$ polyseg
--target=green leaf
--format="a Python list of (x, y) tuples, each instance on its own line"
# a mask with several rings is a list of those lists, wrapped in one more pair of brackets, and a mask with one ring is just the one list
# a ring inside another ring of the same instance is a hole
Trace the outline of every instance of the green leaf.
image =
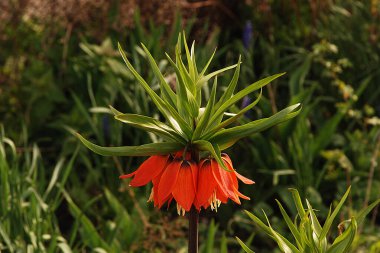
[(205, 139), (209, 138), (211, 136), (217, 132), (220, 129), (224, 128), (238, 120), (238, 119), (248, 111), (254, 107), (259, 101), (261, 97), (262, 93), (262, 88), (257, 99), (253, 102), (241, 110), (235, 115), (234, 116), (229, 118), (217, 125), (211, 130), (207, 131), (204, 136)]
[(344, 253), (348, 252), (357, 232), (357, 223), (354, 217), (352, 217), (350, 223), (349, 227), (340, 235), (336, 238), (331, 246), (327, 251), (326, 253)]
[(196, 72), (197, 72), (196, 68), (193, 63), (195, 63), (194, 62), (190, 53), (187, 43), (185, 35), (185, 33), (183, 33), (183, 42), (187, 59), (189, 70), (189, 74), (191, 79), (195, 84), (196, 76)]
[[(280, 247), (284, 252), (299, 253), (300, 251), (285, 238), (272, 229), (272, 228), (269, 223), (269, 220), (268, 223), (269, 225), (264, 224), (258, 217), (251, 213), (247, 211), (245, 211), (250, 218), (254, 221), (254, 223), (274, 240), (275, 240)], [(265, 211), (264, 213), (265, 217), (266, 217)]]
[(86, 244), (92, 248), (99, 247), (99, 246), (107, 250), (107, 251), (111, 251), (111, 249), (108, 245), (99, 234), (97, 230), (90, 220), (74, 202), (69, 195), (63, 189), (62, 192), (67, 202), (68, 202), (70, 211), (75, 218), (79, 221), (83, 230), (83, 236), (84, 234)]
[(304, 208), (299, 194), (297, 190), (293, 188), (289, 188), (289, 190), (292, 194), (293, 199), (296, 206), (297, 211), (301, 220), (302, 219), (306, 216), (305, 208)]
[(268, 118), (258, 120), (239, 126), (234, 127), (227, 129), (221, 130), (211, 137), (209, 141), (213, 143), (217, 143), (218, 145), (223, 146), (227, 143), (232, 143), (232, 145), (238, 140), (253, 134), (264, 130), (272, 126), (294, 117), (299, 113), (301, 109), (300, 104), (295, 104), (284, 109)]
[(360, 225), (364, 220), (367, 215), (371, 212), (373, 208), (380, 204), (380, 199), (379, 199), (375, 201), (368, 206), (368, 207), (361, 209), (357, 215), (356, 219), (358, 224)]
[(213, 86), (209, 100), (206, 106), (205, 110), (200, 119), (193, 134), (192, 139), (193, 140), (195, 140), (199, 138), (204, 130), (208, 124), (214, 108), (215, 97), (216, 93), (217, 82), (217, 78), (216, 76), (214, 82)]
[(237, 237), (234, 238), (236, 238), (238, 242), (241, 246), (245, 252), (249, 253), (253, 253), (255, 252), (250, 249), (249, 248), (244, 242)]
[(116, 116), (115, 115), (115, 119), (133, 126), (139, 128), (146, 130), (146, 131), (154, 133), (167, 139), (173, 140), (179, 142), (183, 144), (186, 144), (186, 139), (185, 141), (186, 136), (181, 136), (174, 130), (169, 126), (157, 120), (150, 117), (140, 115), (136, 114), (120, 114)]
[(181, 116), (188, 120), (189, 124), (191, 119), (187, 117), (190, 110), (188, 97), (188, 93), (186, 87), (185, 82), (182, 75), (180, 70), (178, 67), (170, 57), (167, 53), (166, 56), (169, 62), (174, 69), (176, 73), (177, 81), (176, 90), (177, 94), (177, 98), (176, 105)]
[(214, 250), (215, 236), (217, 229), (218, 231), (218, 225), (215, 225), (215, 223), (213, 219), (209, 225), (207, 238), (205, 243), (205, 247), (203, 251), (203, 253), (207, 253), (215, 251)]
[(231, 69), (235, 68), (238, 65), (236, 64), (229, 66), (218, 70), (211, 73), (205, 76), (203, 76), (197, 81), (196, 86), (198, 89), (202, 87), (202, 85), (215, 76), (224, 72)]
[(115, 116), (117, 116), (123, 114), (123, 113), (119, 111), (110, 105), (109, 106), (110, 109), (114, 115)]
[(178, 143), (169, 142), (155, 143), (146, 144), (138, 146), (133, 146), (111, 147), (105, 147), (99, 146), (90, 142), (83, 137), (77, 132), (77, 136), (84, 145), (91, 150), (96, 153), (105, 156), (148, 156), (162, 154), (166, 154), (181, 150), (184, 146)]
[(237, 66), (235, 70), (234, 74), (226, 90), (216, 105), (216, 107), (219, 107), (229, 99), (231, 98), (236, 88), (240, 73), (241, 60), (241, 56), (240, 54), (238, 61)]
[(141, 43), (142, 47), (148, 58), (149, 63), (154, 73), (159, 80), (161, 91), (166, 99), (172, 106), (175, 106), (176, 102), (176, 95), (173, 91), (170, 86), (166, 81), (161, 72), (154, 59), (145, 45)]
[(280, 209), (282, 215), (291, 232), (293, 236), (296, 240), (298, 247), (302, 249), (302, 245), (301, 238), (299, 231), (298, 232), (297, 228), (292, 221), (283, 207), (280, 202), (276, 199), (276, 201)]
[(222, 159), (220, 150), (218, 146), (219, 145), (214, 145), (211, 143), (205, 140), (197, 140), (193, 142), (194, 146), (195, 146), (201, 151), (209, 151), (214, 158), (215, 158), (218, 163), (224, 170), (229, 171), (230, 171), (224, 163)]
[(137, 72), (129, 61), (119, 43), (118, 42), (118, 47), (124, 61), (134, 76), (139, 82), (143, 87), (149, 95), (157, 107), (165, 117), (178, 132), (182, 132), (182, 129), (188, 137), (191, 133), (191, 129), (189, 128), (188, 124), (178, 113), (172, 106), (163, 100), (155, 93), (141, 76)]
[(351, 188), (351, 185), (347, 190), (346, 192), (331, 215), (331, 216), (328, 217), (324, 225), (323, 226), (322, 231), (320, 237), (321, 238), (327, 237), (326, 236), (330, 228), (336, 216), (340, 210), (344, 203), (346, 199), (347, 198)]
[(281, 73), (279, 74), (273, 75), (260, 80), (250, 85), (237, 93), (220, 105), (219, 109), (216, 111), (211, 120), (212, 121), (216, 120), (221, 115), (231, 106), (241, 99), (248, 95), (249, 94), (259, 89), (268, 84), (272, 81), (285, 74), (286, 73)]
[(206, 72), (210, 64), (211, 63), (214, 56), (216, 52), (216, 47), (213, 52), (213, 53), (204, 67), (199, 75), (200, 76), (204, 76), (205, 72)]

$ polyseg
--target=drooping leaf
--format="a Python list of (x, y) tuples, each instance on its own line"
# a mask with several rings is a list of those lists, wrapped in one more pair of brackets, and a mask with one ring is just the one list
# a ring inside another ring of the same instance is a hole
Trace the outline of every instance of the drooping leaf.
[(182, 144), (171, 142), (153, 143), (136, 146), (109, 147), (105, 147), (99, 146), (90, 142), (83, 137), (77, 133), (77, 136), (81, 141), (84, 145), (94, 152), (101, 155), (106, 156), (148, 156), (162, 154), (166, 154), (174, 152), (183, 149), (184, 146)]
[(180, 142), (184, 144), (186, 144), (186, 140), (181, 136), (174, 130), (169, 126), (157, 120), (150, 117), (140, 115), (136, 114), (120, 114), (114, 117), (116, 119), (124, 123), (126, 123), (135, 127), (143, 129), (149, 132), (151, 132), (170, 140)]

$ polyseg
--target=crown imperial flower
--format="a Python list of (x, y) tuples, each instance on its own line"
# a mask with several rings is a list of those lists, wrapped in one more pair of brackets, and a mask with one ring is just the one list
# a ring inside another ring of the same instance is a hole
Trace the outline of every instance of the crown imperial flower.
[[(142, 49), (159, 83), (160, 93), (155, 92), (135, 69), (120, 46), (119, 50), (126, 65), (139, 84), (143, 87), (165, 119), (165, 122), (146, 116), (128, 113), (122, 113), (110, 106), (110, 112), (114, 113), (115, 119), (154, 134), (158, 136), (160, 142), (145, 144), (140, 146), (102, 147), (90, 142), (78, 134), (79, 139), (89, 148), (98, 154), (110, 156), (149, 156), (138, 169), (132, 173), (120, 176), (120, 178), (132, 178), (130, 186), (137, 187), (145, 185), (152, 181), (153, 187), (149, 200), (153, 202), (156, 207), (160, 208), (166, 203), (170, 204), (175, 199), (178, 212), (183, 214), (193, 207), (199, 210), (209, 208), (217, 210), (220, 203), (225, 203), (230, 199), (236, 203), (240, 204), (240, 199), (250, 199), (238, 191), (238, 180), (246, 184), (255, 183), (236, 172), (228, 155), (221, 152), (232, 146), (240, 139), (261, 131), (295, 117), (301, 109), (299, 104), (292, 105), (269, 117), (239, 125), (237, 120), (244, 115), (258, 103), (261, 97), (263, 87), (285, 73), (270, 76), (246, 86), (243, 90), (235, 93), (240, 71), (241, 58), (236, 64), (212, 72), (206, 73), (215, 53), (214, 52), (204, 67), (199, 71), (195, 56), (194, 42), (189, 50), (184, 34), (179, 36), (175, 51), (175, 57), (174, 61), (167, 53), (167, 59), (176, 75), (176, 84), (174, 90), (167, 81), (147, 48), (142, 43)], [(235, 69), (232, 79), (218, 100), (217, 96), (217, 76), (231, 69)], [(227, 112), (229, 108), (255, 91), (259, 91), (256, 98), (247, 104), (236, 113), (232, 114)], [(202, 90), (213, 78), (213, 84), (206, 102), (202, 102)], [(181, 58), (185, 55), (187, 65)]]

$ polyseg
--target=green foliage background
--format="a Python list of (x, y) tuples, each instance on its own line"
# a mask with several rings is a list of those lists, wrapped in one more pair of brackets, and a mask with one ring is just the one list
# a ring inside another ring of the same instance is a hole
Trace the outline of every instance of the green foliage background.
[[(137, 145), (154, 141), (157, 137), (123, 125), (113, 119), (108, 104), (125, 112), (158, 116), (157, 110), (123, 63), (116, 46), (120, 41), (136, 69), (156, 91), (159, 86), (138, 43), (143, 42), (158, 62), (161, 70), (169, 78), (174, 75), (163, 53), (173, 54), (178, 33), (184, 29), (190, 40), (196, 40), (197, 57), (202, 67), (217, 46), (218, 50), (211, 68), (215, 69), (236, 63), (240, 53), (243, 60), (238, 90), (265, 76), (286, 71), (286, 75), (271, 84), (263, 90), (263, 97), (254, 111), (248, 112), (242, 122), (267, 116), (288, 105), (300, 102), (304, 105), (301, 114), (289, 122), (243, 140), (228, 151), (238, 172), (257, 181), (255, 186), (243, 186), (242, 192), (252, 198), (238, 206), (232, 203), (221, 207), (217, 214), (208, 210), (201, 215), (201, 252), (241, 252), (236, 235), (257, 252), (275, 252), (275, 244), (258, 228), (253, 226), (243, 208), (264, 219), (260, 209), (264, 209), (273, 227), (283, 234), (290, 234), (274, 200), (279, 199), (292, 218), (297, 212), (289, 193), (289, 187), (298, 189), (302, 198), (310, 201), (320, 219), (326, 217), (331, 202), (334, 206), (352, 184), (351, 194), (342, 210), (340, 220), (348, 219), (363, 207), (380, 197), (379, 163), (380, 135), (380, 38), (380, 1), (330, 1), (269, 1), (242, 2), (234, 6), (225, 21), (223, 7), (231, 7), (221, 0), (219, 6), (199, 7), (182, 7), (182, 13), (167, 22), (161, 20), (154, 11), (136, 11), (129, 18), (130, 27), (100, 25), (93, 19), (64, 23), (27, 17), (25, 9), (16, 11), (23, 1), (14, 1), (14, 12), (1, 24), (0, 51), (0, 121), (2, 125), (0, 140), (0, 251), (20, 252), (186, 252), (186, 219), (177, 216), (174, 209), (158, 211), (146, 203), (151, 187), (131, 189), (117, 176), (136, 169), (142, 158), (110, 158), (97, 156), (82, 146), (72, 134), (77, 131), (100, 145)], [(380, 248), (379, 218), (376, 209), (367, 218), (353, 244), (352, 252), (378, 252)], [(123, 6), (117, 1), (107, 11), (102, 24), (114, 24)], [(228, 72), (219, 79), (227, 85), (234, 72)]]

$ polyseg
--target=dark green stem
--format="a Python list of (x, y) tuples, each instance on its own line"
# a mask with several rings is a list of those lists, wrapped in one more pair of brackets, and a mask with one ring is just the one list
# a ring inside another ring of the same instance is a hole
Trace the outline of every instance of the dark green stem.
[[(199, 212), (193, 205), (190, 210), (188, 218), (189, 220), (188, 242), (188, 253), (198, 253), (198, 230), (199, 216)], [(192, 156), (193, 160), (197, 163), (199, 163), (200, 157), (199, 151), (195, 149), (192, 149)]]
[(193, 206), (190, 211), (189, 216), (189, 222), (188, 241), (188, 253), (198, 253), (198, 230), (199, 214), (198, 210)]

